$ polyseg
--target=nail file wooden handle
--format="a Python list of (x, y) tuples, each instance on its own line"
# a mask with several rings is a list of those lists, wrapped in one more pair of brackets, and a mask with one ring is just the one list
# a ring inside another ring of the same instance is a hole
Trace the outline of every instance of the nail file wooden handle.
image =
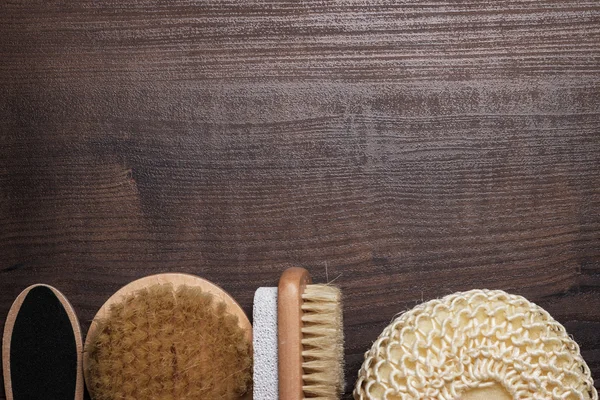
[(302, 400), (304, 397), (302, 388), (303, 384), (302, 357), (302, 294), (306, 286), (312, 282), (308, 271), (302, 268), (293, 267), (286, 270), (281, 276), (278, 287), (278, 363), (279, 385), (279, 400)]
[(6, 399), (11, 400), (46, 398), (72, 400), (82, 400), (84, 396), (82, 369), (82, 345), (81, 330), (74, 309), (63, 294), (55, 288), (44, 284), (35, 284), (22, 291), (13, 303), (6, 319), (2, 341), (2, 362)]

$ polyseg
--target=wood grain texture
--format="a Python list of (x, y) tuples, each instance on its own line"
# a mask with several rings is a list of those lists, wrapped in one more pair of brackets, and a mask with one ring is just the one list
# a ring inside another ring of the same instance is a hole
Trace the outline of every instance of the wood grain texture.
[(73, 303), (85, 332), (97, 310), (112, 293), (132, 279), (159, 272), (187, 272), (205, 277), (232, 293), (250, 316), (253, 291), (260, 286), (275, 286), (285, 265), (309, 268), (315, 282), (335, 279), (345, 293), (347, 393), (351, 391), (363, 354), (395, 314), (427, 299), (470, 288), (502, 289), (525, 296), (550, 311), (575, 336), (594, 375), (600, 380), (600, 8), (596, 0), (347, 1), (315, 2), (109, 0), (72, 2), (11, 0), (0, 3), (0, 324), (17, 294), (31, 283), (42, 282), (57, 286)]

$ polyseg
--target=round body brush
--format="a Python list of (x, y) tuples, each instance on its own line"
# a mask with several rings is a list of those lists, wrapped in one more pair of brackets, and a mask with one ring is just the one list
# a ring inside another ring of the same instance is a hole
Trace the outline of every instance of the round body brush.
[(424, 399), (439, 400), (507, 400), (528, 399), (597, 400), (598, 396), (585, 361), (581, 357), (578, 346), (567, 334), (564, 327), (552, 318), (546, 311), (522, 297), (495, 290), (474, 290), (454, 294), (422, 304), (396, 318), (383, 332), (366, 354), (354, 391), (354, 398), (358, 400)]
[(254, 341), (255, 357), (254, 380), (254, 400), (269, 400), (273, 399), (288, 400), (317, 399), (330, 400), (339, 399), (344, 387), (343, 376), (343, 328), (341, 298), (341, 291), (333, 285), (312, 284), (310, 276), (306, 270), (301, 268), (289, 268), (282, 275), (277, 288), (259, 288), (255, 294), (254, 307)]
[(166, 399), (180, 400), (193, 399), (241, 399), (251, 388), (252, 354), (251, 346), (252, 332), (251, 326), (242, 309), (226, 292), (206, 280), (187, 274), (161, 274), (139, 279), (122, 288), (105, 303), (92, 322), (86, 339), (83, 363), (85, 380), (92, 400), (133, 399), (137, 400)]

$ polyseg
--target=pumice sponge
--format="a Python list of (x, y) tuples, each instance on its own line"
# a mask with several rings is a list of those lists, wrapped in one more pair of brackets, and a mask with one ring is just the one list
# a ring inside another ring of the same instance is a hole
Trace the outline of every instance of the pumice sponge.
[(568, 335), (563, 326), (553, 319), (546, 311), (522, 297), (508, 294), (502, 291), (475, 290), (458, 293), (422, 304), (396, 318), (384, 331), (366, 354), (354, 391), (354, 399), (442, 399), (446, 400), (499, 399), (598, 399), (588, 367), (580, 355), (579, 347)]
[(106, 317), (98, 321), (98, 333), (87, 349), (88, 359), (87, 383), (95, 400), (130, 399), (134, 400), (236, 399), (251, 388), (252, 354), (251, 345), (243, 329), (238, 326), (238, 318), (227, 312), (225, 304), (215, 302), (212, 295), (197, 287), (180, 286), (175, 289), (171, 284), (158, 284), (137, 291), (122, 298), (120, 302), (112, 305)]

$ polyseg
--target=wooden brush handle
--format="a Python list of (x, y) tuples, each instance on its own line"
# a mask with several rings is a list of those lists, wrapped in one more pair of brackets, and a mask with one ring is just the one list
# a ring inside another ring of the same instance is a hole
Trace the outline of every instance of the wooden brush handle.
[(286, 270), (281, 276), (278, 287), (278, 358), (279, 400), (300, 400), (304, 398), (302, 388), (303, 384), (302, 355), (302, 309), (302, 294), (307, 284), (312, 283), (308, 271), (302, 268), (293, 267)]

